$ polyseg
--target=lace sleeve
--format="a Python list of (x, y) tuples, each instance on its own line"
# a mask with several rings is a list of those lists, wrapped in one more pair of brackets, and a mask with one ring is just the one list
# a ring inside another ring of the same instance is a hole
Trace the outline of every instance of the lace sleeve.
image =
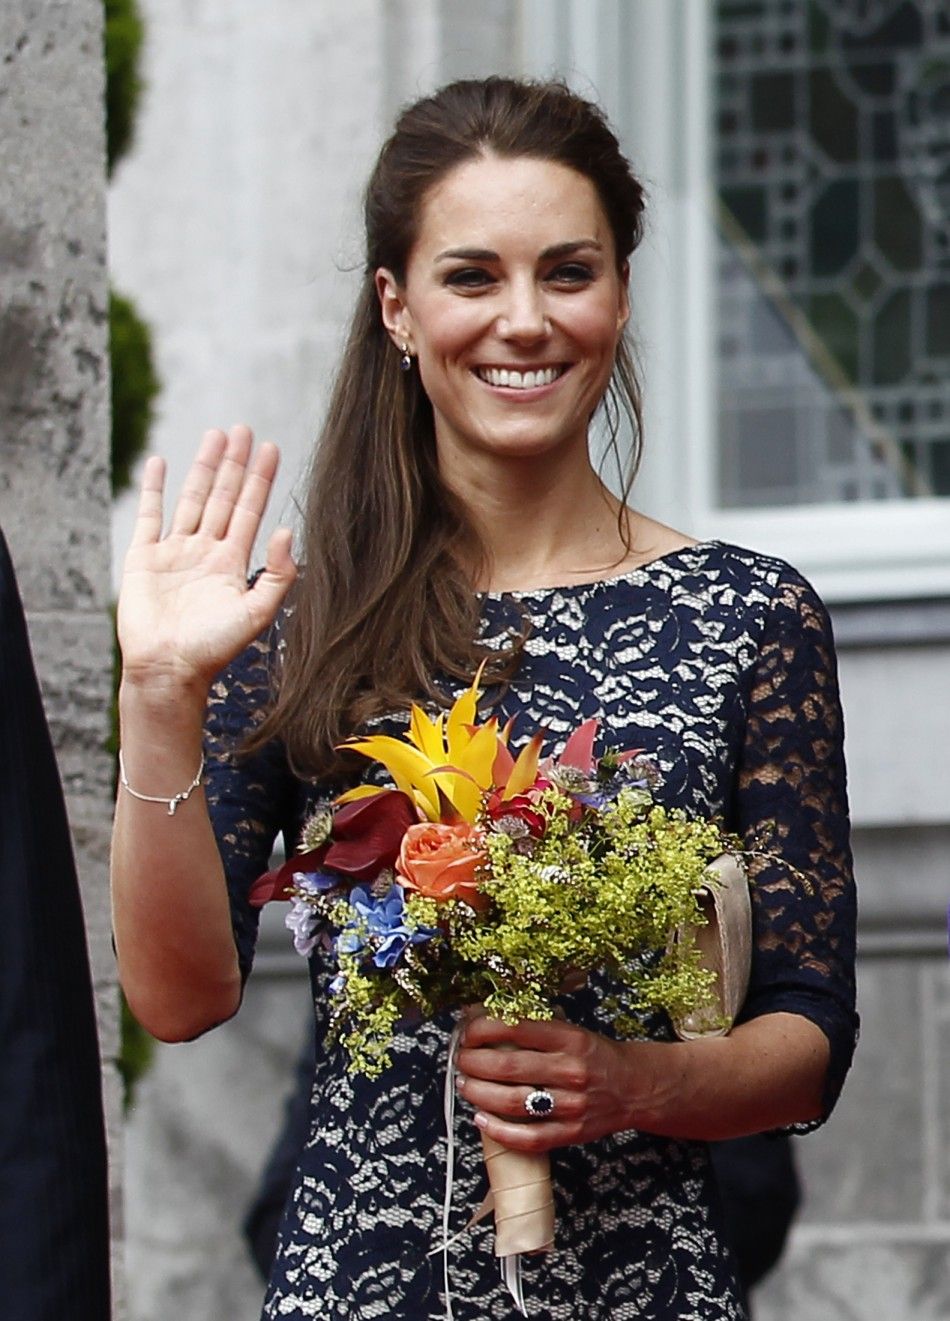
[(243, 983), (250, 973), (258, 927), (259, 911), (246, 901), (251, 883), (266, 869), (277, 833), (291, 829), (295, 782), (288, 769), (281, 744), (275, 742), (248, 756), (239, 751), (250, 730), (263, 716), (270, 693), (270, 661), (274, 650), (267, 639), (259, 639), (244, 651), (216, 680), (210, 692), (205, 729), (206, 793), (211, 821), (224, 867), (229, 894), (233, 928)]
[(843, 746), (843, 729), (833, 642), (827, 612), (807, 582), (792, 571), (786, 571), (775, 592), (748, 690), (748, 715), (736, 789), (736, 826), (747, 839), (766, 822), (768, 845), (796, 870), (771, 862), (753, 864), (754, 947), (751, 982), (743, 1019), (782, 1010), (806, 1016), (823, 1030), (830, 1042), (830, 1060), (824, 1091), (823, 1119), (831, 1114), (852, 1058), (857, 1028), (855, 1008), (855, 906)]

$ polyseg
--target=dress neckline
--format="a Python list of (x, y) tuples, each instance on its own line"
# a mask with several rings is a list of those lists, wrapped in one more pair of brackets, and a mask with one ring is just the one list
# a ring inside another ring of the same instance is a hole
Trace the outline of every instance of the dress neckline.
[(503, 591), (485, 591), (477, 593), (478, 599), (500, 601), (511, 598), (521, 599), (542, 597), (558, 594), (580, 593), (630, 582), (642, 576), (649, 576), (650, 571), (685, 556), (721, 545), (719, 539), (706, 539), (669, 551), (626, 571), (608, 577), (567, 584), (538, 587), (514, 588)]

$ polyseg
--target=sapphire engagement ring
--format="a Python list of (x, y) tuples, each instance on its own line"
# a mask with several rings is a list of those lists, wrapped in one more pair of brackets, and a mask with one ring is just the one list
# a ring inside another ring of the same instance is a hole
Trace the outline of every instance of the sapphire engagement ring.
[(533, 1118), (547, 1118), (553, 1114), (555, 1106), (554, 1098), (548, 1089), (536, 1088), (528, 1093), (524, 1102), (525, 1111)]

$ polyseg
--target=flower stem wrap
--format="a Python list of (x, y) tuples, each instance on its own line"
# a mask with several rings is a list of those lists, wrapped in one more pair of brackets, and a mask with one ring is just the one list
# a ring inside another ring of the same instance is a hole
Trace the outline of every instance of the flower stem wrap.
[[(495, 1238), (494, 1254), (500, 1258), (512, 1258), (524, 1253), (542, 1253), (551, 1250), (554, 1242), (555, 1214), (549, 1153), (530, 1153), (511, 1150), (482, 1132), (482, 1142), (490, 1191), (489, 1196), (494, 1214)], [(478, 1005), (472, 1011), (476, 1016), (484, 1013), (484, 1006)], [(511, 1050), (516, 1047), (499, 1043), (494, 1049)]]
[[(547, 1252), (553, 1245), (555, 1220), (549, 1156), (545, 1153), (532, 1155), (512, 1151), (482, 1133), (482, 1143), (489, 1183), (489, 1192), (461, 1232), (465, 1233), (490, 1213), (495, 1212), (495, 1254), (499, 1259), (502, 1277), (521, 1315), (528, 1316), (523, 1293), (520, 1264), (521, 1253)], [(453, 1321), (452, 1294), (449, 1273), (448, 1249), (454, 1240), (448, 1236), (454, 1185), (455, 1157), (454, 1127), (456, 1098), (456, 1056), (464, 1025), (460, 1021), (454, 1028), (449, 1045), (444, 1094), (445, 1119), (448, 1142), (446, 1161), (446, 1183), (442, 1224), (442, 1243), (434, 1251), (442, 1252), (446, 1321)], [(470, 1012), (484, 1013), (483, 1006), (477, 1006)], [(514, 1049), (500, 1044), (496, 1049)]]
[(553, 1248), (555, 1217), (549, 1154), (517, 1152), (505, 1147), (484, 1133), (482, 1141), (494, 1211), (495, 1235), (495, 1256), (504, 1257), (525, 1253), (545, 1252)]

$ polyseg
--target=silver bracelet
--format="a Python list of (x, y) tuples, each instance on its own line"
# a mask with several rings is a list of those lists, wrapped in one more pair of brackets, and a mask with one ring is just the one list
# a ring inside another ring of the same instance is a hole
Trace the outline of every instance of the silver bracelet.
[(121, 749), (118, 753), (119, 776), (122, 787), (133, 797), (144, 802), (159, 803), (165, 805), (169, 816), (174, 816), (177, 807), (188, 799), (194, 790), (199, 787), (202, 781), (205, 764), (205, 758), (203, 752), (198, 770), (193, 780), (186, 789), (170, 798), (149, 795), (141, 793), (131, 787), (126, 776)]

